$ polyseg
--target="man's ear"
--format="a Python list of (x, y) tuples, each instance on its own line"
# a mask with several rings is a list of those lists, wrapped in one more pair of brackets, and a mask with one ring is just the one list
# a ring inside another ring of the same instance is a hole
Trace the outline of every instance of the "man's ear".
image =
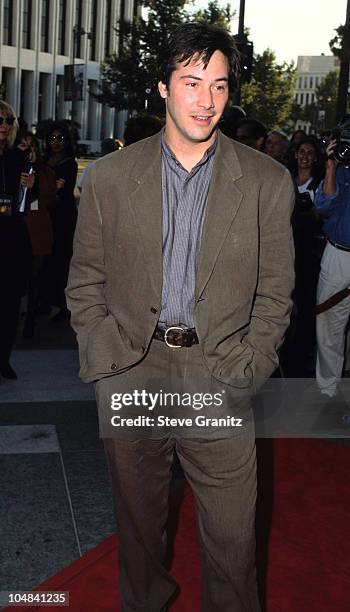
[(158, 84), (158, 88), (160, 95), (163, 99), (166, 99), (168, 97), (168, 93), (167, 86), (161, 81), (159, 81)]

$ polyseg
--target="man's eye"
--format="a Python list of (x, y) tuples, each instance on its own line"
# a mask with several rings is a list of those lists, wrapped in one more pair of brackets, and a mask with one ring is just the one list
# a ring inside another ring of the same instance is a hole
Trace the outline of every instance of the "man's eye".
[(224, 91), (225, 89), (225, 85), (217, 85), (213, 88), (217, 91)]
[(188, 86), (186, 87), (193, 88), (197, 86), (197, 83), (195, 82), (190, 82), (186, 84)]

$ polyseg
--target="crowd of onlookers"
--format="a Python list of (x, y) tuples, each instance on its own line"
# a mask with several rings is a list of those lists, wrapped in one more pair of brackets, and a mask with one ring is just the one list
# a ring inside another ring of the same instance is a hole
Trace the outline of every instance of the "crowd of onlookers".
[(291, 174), (295, 187), (295, 205), (292, 218), (295, 248), (295, 267), (296, 277), (294, 295), (294, 304), (290, 324), (284, 344), (280, 350), (281, 369), (287, 377), (301, 377), (308, 376), (315, 371), (316, 347), (316, 315), (317, 287), (321, 260), (326, 241), (322, 219), (314, 205), (316, 192), (325, 174), (327, 155), (319, 139), (314, 135), (308, 135), (302, 130), (295, 131), (290, 138), (282, 131), (270, 130), (261, 122), (253, 118), (246, 117), (241, 108), (232, 107), (225, 112), (221, 124), (222, 131), (229, 137), (266, 154), (287, 167)]
[(1, 298), (0, 313), (0, 374), (6, 378), (16, 378), (16, 374), (10, 363), (10, 355), (16, 333), (22, 296), (26, 296), (26, 316), (22, 335), (29, 337), (34, 333), (36, 317), (39, 313), (47, 312), (56, 305), (58, 319), (67, 317), (64, 292), (72, 250), (72, 245), (77, 213), (74, 192), (78, 169), (69, 129), (64, 123), (52, 122), (47, 132), (43, 147), (31, 132), (21, 131), (13, 108), (0, 100), (0, 174), (1, 178), (0, 239), (0, 252), (2, 264), (0, 271)]
[[(79, 193), (94, 160), (87, 166), (77, 181), (78, 168), (71, 133), (66, 122), (52, 122), (40, 143), (32, 132), (21, 130), (13, 108), (0, 100), (0, 196), (0, 240), (2, 296), (0, 310), (0, 374), (6, 378), (15, 378), (16, 374), (10, 365), (10, 355), (16, 334), (22, 296), (26, 296), (23, 336), (32, 338), (39, 315), (48, 314), (55, 308), (54, 321), (68, 319), (64, 290), (67, 280), (77, 214), (77, 201), (74, 192), (76, 186)], [(317, 286), (322, 255), (327, 239), (323, 231), (322, 217), (315, 207), (315, 194), (324, 176), (327, 156), (317, 137), (298, 130), (289, 138), (285, 133), (275, 130), (270, 131), (258, 120), (247, 117), (240, 107), (231, 107), (225, 113), (220, 123), (220, 130), (229, 137), (266, 154), (287, 167), (293, 178), (295, 186), (295, 206), (292, 218), (295, 246), (295, 262), (296, 278), (293, 314), (284, 345), (280, 350), (281, 364), (285, 375), (295, 377), (306, 376), (315, 369), (315, 350), (316, 346), (315, 313)], [(159, 131), (164, 123), (158, 118), (151, 115), (128, 119), (124, 136), (126, 146)], [(101, 143), (101, 156), (125, 146), (119, 139), (108, 138)], [(23, 212), (18, 210), (21, 199)]]
[[(31, 338), (41, 315), (50, 315), (54, 322), (68, 320), (69, 316), (64, 293), (67, 281), (77, 215), (76, 187), (79, 192), (93, 162), (87, 166), (77, 182), (78, 170), (74, 144), (74, 135), (67, 121), (53, 121), (48, 124), (44, 138), (39, 141), (16, 116), (14, 109), (4, 101), (0, 100), (0, 256), (1, 260), (0, 275), (1, 296), (0, 305), (0, 378), (16, 379), (17, 375), (9, 361), (17, 332), (21, 307), (24, 298), (25, 319), (21, 332), (24, 337)], [(124, 136), (126, 145), (159, 131), (163, 124), (157, 117), (148, 116), (144, 118), (131, 118), (127, 123)], [(124, 146), (119, 139), (107, 138), (101, 144), (101, 156)]]

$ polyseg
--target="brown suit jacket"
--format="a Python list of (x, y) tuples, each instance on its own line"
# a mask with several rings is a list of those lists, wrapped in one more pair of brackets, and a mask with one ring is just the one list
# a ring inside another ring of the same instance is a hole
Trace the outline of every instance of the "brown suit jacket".
[[(278, 363), (276, 351), (288, 326), (294, 277), (293, 248), (290, 218), (294, 200), (294, 188), (288, 171), (267, 156), (231, 140), (219, 132), (218, 143), (204, 221), (196, 280), (195, 322), (205, 362), (214, 377), (233, 386), (258, 387), (268, 378)], [(80, 353), (81, 378), (88, 382), (122, 372), (141, 361), (151, 341), (161, 309), (162, 281), (162, 221), (161, 138), (159, 134), (102, 158), (92, 167), (83, 189), (67, 291), (67, 302), (72, 314), (72, 324), (77, 333)]]

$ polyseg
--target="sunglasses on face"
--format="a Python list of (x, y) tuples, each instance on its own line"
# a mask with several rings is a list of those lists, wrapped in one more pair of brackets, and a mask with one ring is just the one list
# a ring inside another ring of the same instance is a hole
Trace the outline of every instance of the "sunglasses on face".
[(61, 143), (64, 142), (65, 138), (63, 135), (53, 135), (49, 137), (50, 142), (57, 142)]
[(6, 123), (11, 126), (14, 124), (15, 120), (15, 118), (11, 116), (7, 117), (0, 117), (0, 126), (4, 123)]

